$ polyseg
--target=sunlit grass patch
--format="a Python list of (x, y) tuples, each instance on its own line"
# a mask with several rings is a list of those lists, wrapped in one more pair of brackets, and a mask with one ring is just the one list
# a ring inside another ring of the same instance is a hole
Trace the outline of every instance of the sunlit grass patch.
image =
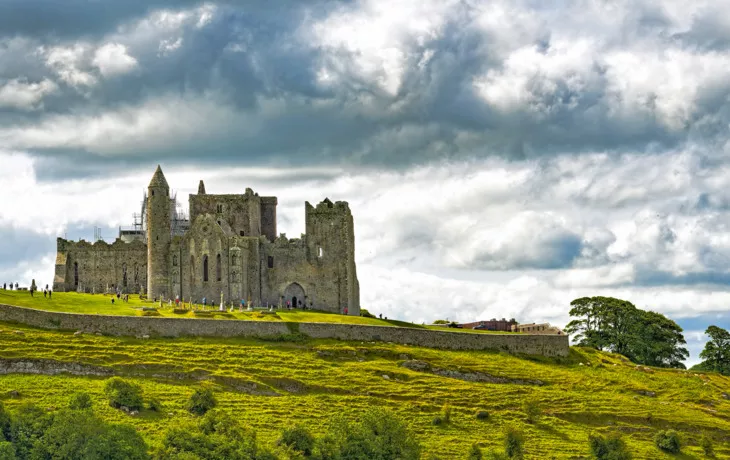
[[(254, 427), (261, 441), (273, 444), (283, 426), (302, 422), (315, 434), (323, 433), (330, 418), (338, 413), (355, 418), (371, 405), (391, 408), (410, 425), (425, 445), (427, 453), (447, 458), (465, 458), (468, 449), (474, 442), (485, 448), (501, 448), (504, 429), (513, 424), (525, 433), (527, 458), (587, 458), (589, 433), (621, 433), (636, 458), (675, 458), (656, 450), (651, 437), (659, 429), (676, 428), (685, 439), (684, 458), (701, 458), (697, 433), (706, 433), (714, 439), (718, 458), (730, 457), (730, 402), (721, 395), (730, 393), (730, 379), (719, 375), (661, 369), (645, 371), (620, 356), (574, 347), (568, 358), (521, 357), (493, 351), (446, 351), (379, 342), (347, 342), (331, 340), (309, 340), (305, 342), (269, 342), (245, 338), (201, 338), (145, 339), (75, 334), (0, 323), (0, 358), (4, 364), (11, 360), (50, 360), (101, 367), (141, 385), (145, 395), (162, 401), (164, 411), (132, 417), (106, 405), (103, 399), (104, 376), (10, 374), (0, 376), (0, 399), (11, 409), (31, 400), (44, 407), (62, 407), (72, 392), (82, 390), (92, 394), (95, 409), (107, 420), (132, 422), (151, 443), (158, 443), (166, 428), (192, 418), (183, 405), (194, 389), (207, 384), (213, 388), (221, 408)], [(432, 421), (447, 403), (452, 409), (450, 423), (434, 427)], [(527, 420), (524, 401), (535, 401), (542, 411), (533, 423)], [(476, 374), (524, 383), (491, 383), (468, 380)], [(311, 312), (278, 313), (284, 322), (306, 317)], [(412, 370), (402, 364), (415, 361), (427, 362), (429, 371)], [(454, 371), (460, 378), (436, 374), (432, 370)], [(4, 397), (9, 390), (18, 390), (20, 398)], [(486, 420), (477, 419), (478, 410), (490, 413)]]

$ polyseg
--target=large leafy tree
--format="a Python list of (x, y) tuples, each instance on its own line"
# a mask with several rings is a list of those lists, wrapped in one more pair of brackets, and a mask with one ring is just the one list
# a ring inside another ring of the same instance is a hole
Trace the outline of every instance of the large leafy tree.
[(704, 333), (709, 336), (710, 340), (706, 344), (704, 350), (700, 353), (700, 357), (704, 360), (698, 367), (704, 370), (716, 371), (724, 375), (730, 375), (730, 332), (717, 326), (711, 325)]
[(681, 327), (673, 321), (658, 313), (639, 309), (629, 302), (621, 299), (600, 296), (579, 298), (571, 302), (570, 316), (575, 317), (564, 329), (572, 335), (578, 345), (590, 347), (622, 354), (637, 363), (655, 366), (685, 368), (681, 361), (688, 357), (689, 353), (682, 345), (686, 344)]
[(641, 319), (637, 323), (636, 340), (631, 351), (632, 358), (637, 362), (647, 365), (659, 367), (686, 368), (682, 362), (689, 357), (688, 350), (681, 345), (687, 345), (682, 333), (682, 328), (673, 321), (660, 314), (655, 312), (639, 310)]

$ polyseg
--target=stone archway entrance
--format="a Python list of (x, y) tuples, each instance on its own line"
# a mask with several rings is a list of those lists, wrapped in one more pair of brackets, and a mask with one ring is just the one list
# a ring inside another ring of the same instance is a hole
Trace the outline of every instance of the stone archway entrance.
[(304, 305), (305, 299), (305, 293), (303, 288), (300, 284), (296, 283), (291, 283), (285, 288), (283, 296), (284, 296), (284, 306), (288, 302), (294, 308), (299, 308), (299, 304)]

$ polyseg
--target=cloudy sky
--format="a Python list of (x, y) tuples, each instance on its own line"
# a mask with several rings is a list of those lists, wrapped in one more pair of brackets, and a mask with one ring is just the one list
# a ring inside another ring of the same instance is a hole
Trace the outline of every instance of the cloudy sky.
[(96, 225), (110, 241), (139, 209), (143, 192), (158, 162), (184, 206), (202, 178), (209, 193), (242, 193), (246, 187), (279, 198), (279, 231), (295, 237), (304, 231), (304, 200), (348, 200), (355, 216), (357, 257), (362, 306), (373, 312), (415, 321), (509, 318), (565, 325), (571, 299), (595, 295), (616, 296), (672, 317), (685, 328), (694, 364), (708, 324), (730, 327), (730, 21), (725, 0), (574, 0), (570, 1), (502, 0), (223, 1), (206, 3), (184, 0), (5, 0), (0, 3), (0, 280), (52, 282), (56, 235), (92, 240)]

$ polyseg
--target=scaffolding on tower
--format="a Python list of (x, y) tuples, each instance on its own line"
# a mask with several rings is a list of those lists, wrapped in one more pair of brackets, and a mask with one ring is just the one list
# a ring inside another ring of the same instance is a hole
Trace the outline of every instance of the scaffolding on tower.
[(171, 200), (171, 208), (170, 212), (171, 222), (171, 236), (182, 236), (190, 229), (190, 222), (187, 214), (177, 200), (177, 193), (173, 190)]

